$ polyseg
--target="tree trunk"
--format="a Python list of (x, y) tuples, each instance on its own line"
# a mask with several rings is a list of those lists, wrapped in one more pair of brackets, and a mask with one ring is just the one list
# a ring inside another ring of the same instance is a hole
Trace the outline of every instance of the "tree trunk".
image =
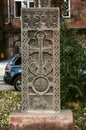
[(48, 0), (48, 7), (51, 7), (51, 0)]
[(51, 0), (36, 0), (34, 1), (35, 7), (51, 7)]

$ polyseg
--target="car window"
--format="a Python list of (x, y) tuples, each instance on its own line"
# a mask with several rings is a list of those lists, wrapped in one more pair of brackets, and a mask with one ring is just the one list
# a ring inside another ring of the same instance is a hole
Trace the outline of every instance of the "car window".
[(15, 65), (21, 65), (21, 57), (20, 57), (16, 60)]

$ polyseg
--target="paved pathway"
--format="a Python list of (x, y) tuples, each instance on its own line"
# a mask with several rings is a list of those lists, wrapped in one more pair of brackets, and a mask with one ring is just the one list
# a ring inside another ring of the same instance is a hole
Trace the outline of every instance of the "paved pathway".
[(6, 84), (2, 81), (0, 81), (0, 91), (10, 91), (15, 90), (13, 86)]

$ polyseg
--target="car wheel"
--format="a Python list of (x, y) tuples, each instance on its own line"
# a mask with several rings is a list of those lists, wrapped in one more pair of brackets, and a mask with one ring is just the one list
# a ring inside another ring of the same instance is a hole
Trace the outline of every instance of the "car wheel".
[(14, 83), (14, 87), (17, 91), (21, 91), (21, 76), (19, 76), (15, 78)]

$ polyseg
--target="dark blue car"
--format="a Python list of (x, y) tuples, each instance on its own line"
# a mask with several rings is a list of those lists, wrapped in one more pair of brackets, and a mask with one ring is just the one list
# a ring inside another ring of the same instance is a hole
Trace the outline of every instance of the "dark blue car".
[(5, 72), (4, 79), (5, 83), (12, 85), (13, 85), (16, 90), (20, 91), (21, 89), (21, 55), (17, 55), (13, 57), (8, 63), (5, 68)]

